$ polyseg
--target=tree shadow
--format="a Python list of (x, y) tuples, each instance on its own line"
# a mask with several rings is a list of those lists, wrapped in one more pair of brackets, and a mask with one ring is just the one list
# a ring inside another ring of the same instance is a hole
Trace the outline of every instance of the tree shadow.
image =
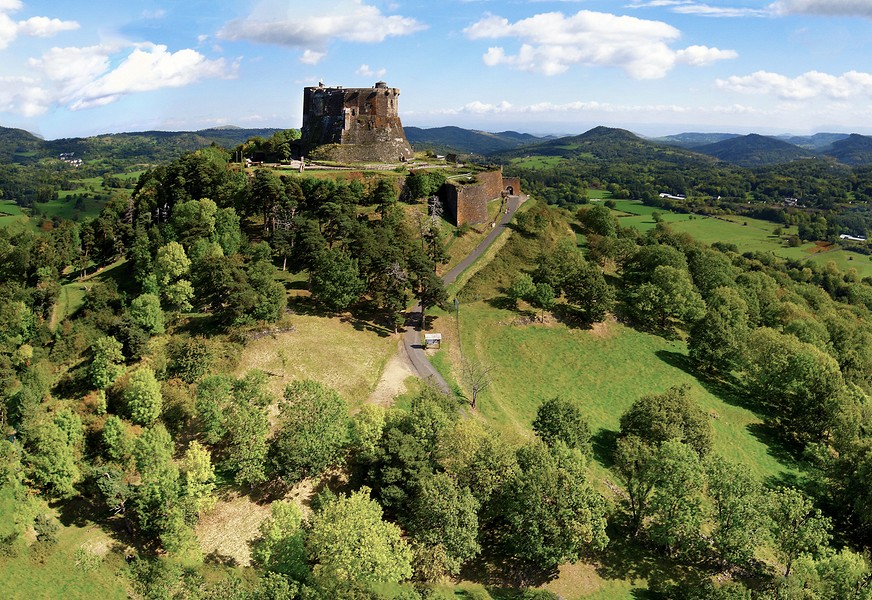
[(239, 566), (238, 561), (233, 557), (222, 554), (215, 550), (203, 557), (204, 563), (209, 565), (233, 567)]
[(736, 378), (730, 375), (719, 378), (703, 373), (696, 368), (691, 358), (683, 353), (664, 350), (659, 350), (654, 353), (658, 358), (667, 364), (676, 368), (695, 378), (704, 389), (727, 404), (748, 410), (762, 418), (771, 417), (771, 412), (768, 406), (753, 400), (749, 394), (745, 393), (742, 386)]
[(601, 465), (606, 468), (611, 468), (614, 464), (614, 456), (616, 445), (619, 435), (618, 431), (611, 430), (604, 428), (600, 428), (591, 438), (591, 442), (594, 459)]

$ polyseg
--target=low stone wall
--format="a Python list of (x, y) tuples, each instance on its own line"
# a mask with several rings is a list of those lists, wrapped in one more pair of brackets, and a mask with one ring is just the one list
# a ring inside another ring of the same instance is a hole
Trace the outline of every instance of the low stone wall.
[(460, 226), (467, 223), (472, 224), (484, 223), (488, 221), (487, 202), (500, 197), (503, 190), (503, 178), (500, 170), (478, 173), (474, 176), (475, 181), (470, 183), (446, 182), (440, 191), (446, 215), (455, 225)]

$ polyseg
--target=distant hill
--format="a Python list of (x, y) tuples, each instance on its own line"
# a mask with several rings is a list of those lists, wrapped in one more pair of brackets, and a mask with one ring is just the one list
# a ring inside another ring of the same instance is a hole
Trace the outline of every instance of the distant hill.
[(39, 152), (43, 144), (43, 140), (27, 131), (19, 129), (0, 127), (0, 161), (5, 162), (25, 162)]
[(728, 133), (704, 133), (686, 132), (683, 133), (654, 138), (651, 140), (656, 142), (688, 148), (711, 144), (736, 137), (740, 134)]
[(850, 134), (848, 137), (834, 142), (826, 154), (835, 158), (841, 162), (851, 165), (863, 165), (872, 164), (872, 137), (858, 134)]
[(26, 163), (43, 158), (57, 157), (60, 153), (72, 153), (76, 157), (84, 160), (95, 159), (150, 163), (173, 159), (185, 152), (196, 150), (214, 144), (226, 148), (231, 148), (253, 137), (268, 138), (281, 129), (273, 128), (246, 129), (231, 127), (214, 128), (191, 132), (152, 131), (108, 134), (82, 138), (65, 138), (45, 141), (23, 130), (0, 127), (0, 161)]
[(642, 138), (627, 130), (600, 126), (592, 129), (580, 135), (547, 140), (533, 145), (515, 149), (495, 155), (491, 158), (516, 159), (526, 156), (556, 156), (573, 160), (618, 161), (632, 163), (657, 162), (655, 163), (714, 164), (714, 159), (685, 149), (660, 143)]
[(831, 147), (834, 142), (847, 138), (849, 134), (843, 133), (817, 133), (810, 136), (792, 136), (788, 135), (780, 136), (774, 136), (778, 139), (811, 151), (819, 152), (827, 150)]
[(784, 141), (771, 137), (751, 134), (728, 139), (718, 142), (694, 148), (694, 151), (706, 154), (732, 164), (747, 167), (765, 166), (785, 163), (802, 158), (812, 157), (814, 153)]
[(404, 127), (407, 139), (416, 151), (428, 150), (442, 154), (452, 152), (462, 154), (471, 154), (486, 155), (514, 148), (523, 145), (537, 142), (543, 139), (532, 135), (510, 131), (495, 133), (476, 130), (470, 130), (452, 126), (432, 128)]

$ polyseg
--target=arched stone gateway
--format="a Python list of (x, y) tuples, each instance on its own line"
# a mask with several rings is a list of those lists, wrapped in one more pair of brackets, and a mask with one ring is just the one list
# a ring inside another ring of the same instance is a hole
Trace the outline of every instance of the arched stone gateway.
[(514, 189), (513, 186), (510, 185), (506, 187), (506, 194), (510, 196), (515, 195)]

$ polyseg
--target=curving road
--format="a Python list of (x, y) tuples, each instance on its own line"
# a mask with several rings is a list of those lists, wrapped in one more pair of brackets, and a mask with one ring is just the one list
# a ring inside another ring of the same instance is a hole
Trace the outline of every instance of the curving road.
[[(451, 392), (449, 385), (433, 366), (427, 358), (422, 341), (421, 322), (421, 307), (419, 303), (407, 316), (405, 331), (403, 337), (403, 347), (411, 365), (419, 378), (434, 385), (447, 394)], [(448, 285), (452, 283), (483, 254), (495, 239), (502, 233), (520, 205), (527, 197), (523, 196), (510, 196), (507, 203), (508, 211), (502, 214), (490, 233), (486, 237), (474, 250), (459, 263), (442, 277), (443, 284)]]

